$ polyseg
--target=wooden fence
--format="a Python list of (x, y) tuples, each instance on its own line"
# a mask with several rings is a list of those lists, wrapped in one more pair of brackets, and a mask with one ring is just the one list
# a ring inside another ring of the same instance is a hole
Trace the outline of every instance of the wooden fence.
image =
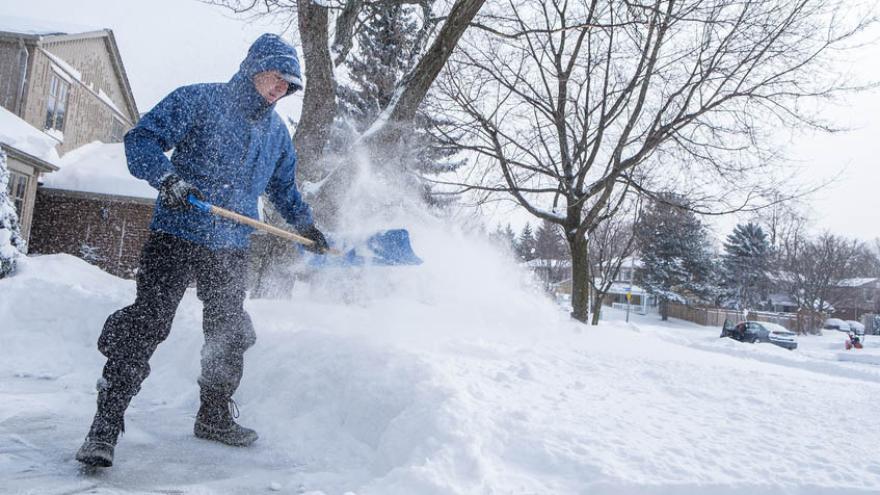
[(734, 324), (746, 321), (768, 322), (778, 324), (799, 334), (809, 333), (814, 334), (820, 330), (826, 318), (823, 313), (807, 311), (803, 310), (797, 313), (779, 313), (751, 311), (747, 315), (742, 311), (731, 310), (716, 308), (707, 308), (683, 305), (676, 303), (669, 303), (668, 312), (669, 316), (702, 325), (721, 328), (727, 319)]

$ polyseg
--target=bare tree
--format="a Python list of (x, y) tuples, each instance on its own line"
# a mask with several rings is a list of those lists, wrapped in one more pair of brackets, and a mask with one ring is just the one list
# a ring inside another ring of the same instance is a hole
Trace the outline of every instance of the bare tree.
[(784, 264), (785, 271), (782, 280), (782, 286), (787, 294), (798, 304), (799, 308), (828, 313), (838, 302), (837, 297), (839, 293), (835, 289), (843, 280), (857, 275), (859, 256), (864, 247), (860, 242), (826, 233), (813, 240), (802, 239), (797, 244), (795, 249), (790, 250)]
[(588, 240), (589, 245), (590, 273), (589, 281), (592, 293), (592, 325), (598, 325), (603, 301), (618, 277), (620, 270), (624, 263), (631, 261), (636, 249), (635, 224), (638, 220), (639, 204), (637, 203), (632, 207), (636, 215), (609, 214), (607, 220), (599, 224)]
[(696, 200), (690, 207), (706, 214), (754, 207), (755, 199), (777, 185), (761, 182), (776, 153), (763, 138), (778, 126), (809, 126), (824, 130), (830, 127), (807, 112), (805, 103), (848, 89), (825, 66), (833, 52), (867, 27), (874, 19), (845, 14), (855, 6), (842, 0), (654, 0), (613, 2), (593, 0), (508, 1), (481, 15), (480, 30), (471, 30), (439, 86), (448, 107), (456, 108), (455, 124), (437, 130), (453, 139), (455, 131), (468, 131), (467, 147), (487, 172), (470, 174), (482, 180), (448, 180), (464, 190), (507, 194), (534, 216), (563, 226), (572, 256), (573, 317), (586, 322), (588, 315), (588, 236), (608, 215), (621, 187), (632, 187), (651, 197), (660, 189), (677, 190)]

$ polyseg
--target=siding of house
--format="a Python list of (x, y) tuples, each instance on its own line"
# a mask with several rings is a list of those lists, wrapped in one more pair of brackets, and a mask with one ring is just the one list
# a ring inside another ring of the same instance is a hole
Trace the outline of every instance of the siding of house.
[(17, 113), (18, 97), (20, 88), (21, 74), (20, 46), (15, 42), (4, 40), (0, 40), (0, 104), (10, 112)]
[[(64, 140), (58, 147), (59, 155), (94, 141), (110, 142), (115, 119), (122, 124), (123, 132), (131, 128), (137, 117), (132, 115), (125, 103), (123, 89), (115, 71), (105, 37), (90, 38), (44, 42), (42, 48), (76, 69), (81, 74), (81, 81), (77, 80), (41, 50), (33, 50), (30, 64), (27, 86), (28, 95), (21, 117), (36, 128), (43, 129), (45, 125), (46, 111), (52, 72), (60, 70), (62, 74), (73, 80), (68, 96), (66, 121), (63, 128)], [(98, 96), (101, 91), (113, 102), (112, 107)]]
[(848, 320), (859, 320), (862, 315), (869, 313), (880, 313), (880, 282), (874, 281), (855, 287), (836, 287), (831, 290), (831, 299), (835, 309), (833, 317)]
[(133, 278), (142, 246), (149, 234), (149, 224), (152, 216), (154, 200), (93, 194), (41, 188), (37, 192), (36, 205), (30, 243), (30, 254), (46, 254), (65, 253), (80, 257), (117, 276)]

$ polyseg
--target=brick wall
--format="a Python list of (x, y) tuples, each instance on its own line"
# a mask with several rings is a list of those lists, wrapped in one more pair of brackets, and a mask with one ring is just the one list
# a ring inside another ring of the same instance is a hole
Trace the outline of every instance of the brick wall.
[(112, 274), (122, 277), (133, 278), (142, 246), (149, 234), (148, 229), (153, 210), (153, 200), (74, 192), (44, 188), (39, 188), (37, 194), (29, 247), (29, 254), (46, 254), (65, 253), (80, 257)]

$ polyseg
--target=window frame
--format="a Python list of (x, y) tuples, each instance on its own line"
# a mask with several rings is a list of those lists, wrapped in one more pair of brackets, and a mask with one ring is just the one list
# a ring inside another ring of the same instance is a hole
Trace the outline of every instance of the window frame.
[(49, 87), (46, 102), (46, 112), (44, 126), (44, 130), (55, 130), (63, 133), (68, 119), (69, 98), (72, 85), (65, 77), (60, 74), (54, 69), (50, 70)]
[(30, 176), (20, 172), (9, 170), (9, 181), (7, 185), (7, 192), (15, 208), (20, 221), (22, 221), (27, 198), (28, 188), (30, 184)]
[(111, 143), (119, 143), (123, 142), (123, 138), (125, 134), (125, 124), (122, 120), (117, 117), (113, 116), (111, 119), (111, 127), (110, 132), (109, 139)]

